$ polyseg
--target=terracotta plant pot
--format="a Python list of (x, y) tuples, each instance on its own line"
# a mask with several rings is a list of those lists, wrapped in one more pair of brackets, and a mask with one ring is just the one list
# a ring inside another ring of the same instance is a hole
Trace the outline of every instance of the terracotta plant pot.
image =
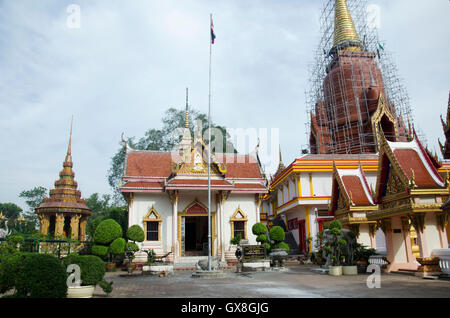
[(329, 275), (334, 276), (342, 276), (342, 266), (329, 266)]
[(344, 266), (342, 267), (343, 275), (357, 275), (358, 273), (358, 268), (355, 264), (355, 266)]
[(116, 264), (112, 263), (106, 263), (105, 265), (107, 273), (108, 272), (112, 272), (116, 270)]
[(92, 298), (95, 289), (95, 285), (91, 285), (87, 286), (73, 287), (68, 287), (67, 294), (67, 298)]

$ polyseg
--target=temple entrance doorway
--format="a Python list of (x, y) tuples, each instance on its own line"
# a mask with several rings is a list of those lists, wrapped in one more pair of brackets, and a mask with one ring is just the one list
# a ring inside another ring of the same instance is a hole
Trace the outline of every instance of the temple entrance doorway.
[(208, 255), (208, 216), (185, 216), (185, 256), (204, 256)]

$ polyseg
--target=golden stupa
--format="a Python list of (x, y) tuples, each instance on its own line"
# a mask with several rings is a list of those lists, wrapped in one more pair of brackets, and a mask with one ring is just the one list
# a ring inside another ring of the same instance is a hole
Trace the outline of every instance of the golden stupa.
[(63, 164), (63, 169), (60, 173), (60, 179), (55, 182), (55, 189), (50, 190), (50, 198), (44, 198), (42, 204), (36, 209), (40, 222), (40, 233), (47, 235), (52, 233), (55, 237), (64, 236), (76, 240), (84, 240), (87, 220), (91, 213), (90, 209), (87, 206), (85, 200), (81, 198), (81, 193), (77, 188), (78, 184), (74, 179), (73, 165), (71, 153), (71, 142), (73, 117), (72, 119), (69, 142), (66, 158)]
[(335, 23), (334, 38), (333, 47), (339, 49), (343, 49), (353, 51), (361, 51), (362, 44), (359, 36), (357, 32), (347, 4), (346, 0), (335, 0)]

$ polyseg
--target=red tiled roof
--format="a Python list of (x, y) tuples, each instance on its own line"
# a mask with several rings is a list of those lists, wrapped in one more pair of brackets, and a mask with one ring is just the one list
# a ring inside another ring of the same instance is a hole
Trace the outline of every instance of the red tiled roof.
[(430, 174), (427, 169), (423, 162), (416, 151), (412, 149), (395, 149), (393, 152), (403, 171), (410, 180), (412, 176), (412, 168), (414, 171), (415, 179), (415, 183), (417, 187), (434, 187), (438, 186), (436, 182)]
[(163, 188), (164, 186), (164, 182), (128, 182), (122, 187), (125, 188)]
[(252, 184), (235, 184), (234, 187), (238, 189), (260, 189), (262, 190), (266, 188), (263, 185), (254, 183)]
[[(175, 185), (196, 185), (207, 186), (208, 184), (208, 180), (200, 179), (174, 179), (168, 182), (169, 187), (170, 186)], [(233, 185), (228, 182), (224, 180), (211, 180), (211, 185), (216, 186), (228, 186), (232, 187)]]
[(171, 153), (147, 152), (132, 152), (127, 155), (126, 176), (153, 177), (168, 177), (171, 173), (171, 169), (170, 165), (171, 159)]
[(351, 195), (352, 201), (355, 205), (370, 205), (371, 203), (365, 192), (362, 182), (360, 178), (356, 176), (342, 176), (342, 181), (344, 185), (345, 189), (349, 196)]
[[(171, 169), (170, 165), (171, 161), (171, 153), (149, 152), (141, 152), (138, 151), (129, 153), (127, 159), (126, 176), (143, 177), (169, 177), (171, 173)], [(229, 156), (223, 155), (221, 159), (219, 154), (216, 157), (220, 163), (226, 163), (227, 172), (226, 173), (226, 178), (262, 178), (256, 158), (248, 155), (233, 155)]]

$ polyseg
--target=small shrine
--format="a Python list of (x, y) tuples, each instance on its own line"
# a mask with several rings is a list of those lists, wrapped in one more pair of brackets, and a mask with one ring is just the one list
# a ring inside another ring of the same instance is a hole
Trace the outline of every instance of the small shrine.
[(63, 165), (63, 169), (60, 173), (60, 179), (55, 182), (55, 189), (50, 190), (50, 198), (44, 198), (42, 204), (36, 209), (40, 222), (40, 233), (47, 235), (48, 234), (55, 236), (64, 236), (76, 240), (85, 240), (87, 219), (91, 215), (91, 211), (87, 206), (85, 200), (81, 198), (81, 192), (77, 190), (78, 184), (74, 179), (75, 175), (72, 169), (73, 165), (71, 151), (72, 123), (71, 125), (69, 143), (66, 157)]
[(376, 248), (376, 241), (375, 237), (376, 231), (376, 221), (369, 221), (367, 218), (367, 213), (378, 209), (378, 205), (373, 201), (373, 192), (370, 188), (361, 165), (356, 169), (346, 170), (338, 169), (334, 163), (333, 181), (332, 188), (332, 198), (330, 206), (330, 214), (340, 221), (344, 228), (351, 230), (356, 234), (359, 243), (372, 248)]
[[(411, 142), (391, 142), (387, 140), (381, 130), (381, 140), (375, 201), (378, 205), (378, 209), (367, 213), (367, 220), (377, 222), (378, 226), (385, 233), (389, 265), (386, 271), (411, 270), (419, 270), (424, 276), (423, 270), (424, 266), (431, 256), (433, 250), (449, 247), (446, 233), (447, 215), (441, 208), (449, 195), (448, 178), (444, 181), (438, 172), (438, 168), (418, 139), (414, 131)], [(413, 254), (411, 238), (411, 227), (414, 227), (418, 241), (420, 257), (416, 259)], [(422, 265), (419, 269), (416, 260)]]

